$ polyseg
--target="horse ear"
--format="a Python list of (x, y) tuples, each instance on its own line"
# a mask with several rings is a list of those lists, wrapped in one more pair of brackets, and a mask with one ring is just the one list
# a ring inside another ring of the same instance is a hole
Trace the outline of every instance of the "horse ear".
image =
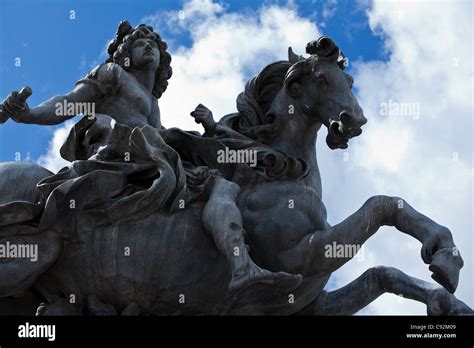
[(293, 64), (305, 59), (303, 56), (298, 55), (294, 53), (291, 47), (289, 47), (288, 50), (288, 58), (289, 62)]
[(298, 97), (301, 93), (303, 89), (302, 85), (301, 80), (306, 73), (308, 68), (306, 60), (301, 60), (296, 63), (289, 69), (285, 78), (284, 84), (285, 90), (288, 95), (292, 97)]

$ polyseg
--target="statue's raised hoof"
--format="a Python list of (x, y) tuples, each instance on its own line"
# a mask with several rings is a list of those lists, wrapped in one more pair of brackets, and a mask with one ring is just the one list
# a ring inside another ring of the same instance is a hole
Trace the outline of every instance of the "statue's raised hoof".
[(428, 269), (434, 273), (431, 275), (432, 279), (433, 279), (445, 288), (451, 293), (454, 293), (457, 287), (459, 279), (459, 274), (460, 270), (463, 266), (463, 261), (459, 254), (459, 252), (457, 249), (445, 248), (437, 251), (434, 255), (431, 263)]
[(474, 315), (474, 311), (468, 306), (446, 290), (446, 289), (440, 288), (434, 290), (432, 295), (428, 297), (427, 308), (427, 314), (432, 316), (433, 315)]

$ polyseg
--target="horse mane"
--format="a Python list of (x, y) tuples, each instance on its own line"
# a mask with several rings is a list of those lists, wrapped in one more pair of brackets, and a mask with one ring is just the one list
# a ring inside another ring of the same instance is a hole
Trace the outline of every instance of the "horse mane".
[(270, 139), (276, 136), (282, 124), (281, 120), (273, 114), (269, 113), (270, 107), (277, 93), (283, 86), (287, 72), (293, 64), (288, 61), (279, 61), (266, 66), (260, 73), (249, 80), (246, 85), (244, 92), (240, 93), (237, 98), (238, 122), (233, 125), (233, 128), (240, 133), (248, 137), (264, 144)]
[(274, 139), (280, 132), (284, 122), (279, 116), (272, 113), (270, 107), (275, 97), (284, 85), (289, 70), (294, 64), (288, 61), (279, 61), (266, 66), (262, 71), (247, 82), (245, 89), (237, 98), (237, 107), (238, 113), (226, 116), (219, 122), (223, 127), (218, 127), (216, 134), (217, 138), (228, 147), (235, 149), (248, 149), (257, 152), (257, 165), (255, 169), (263, 180), (281, 180), (291, 178), (297, 179), (305, 177), (309, 172), (309, 167), (305, 161), (299, 158), (295, 158), (272, 148), (268, 144), (269, 140)]

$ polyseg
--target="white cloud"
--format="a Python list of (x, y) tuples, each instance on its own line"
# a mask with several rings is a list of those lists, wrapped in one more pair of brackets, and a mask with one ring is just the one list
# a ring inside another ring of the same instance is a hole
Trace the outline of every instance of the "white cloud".
[(56, 173), (62, 168), (68, 165), (69, 162), (61, 158), (59, 151), (62, 146), (75, 122), (76, 121), (71, 120), (67, 120), (63, 126), (59, 128), (54, 131), (53, 136), (48, 146), (48, 150), (46, 154), (42, 155), (38, 158), (37, 163), (55, 173)]
[(403, 130), (393, 126), (384, 126), (377, 130), (374, 126), (371, 133), (367, 138), (365, 142), (367, 151), (364, 154), (364, 156), (360, 156), (360, 161), (358, 164), (370, 170), (370, 169), (375, 167), (379, 168), (381, 167), (385, 170), (390, 172), (399, 171), (403, 160), (415, 140), (412, 132), (408, 129)]
[(325, 18), (323, 19), (328, 19), (332, 18), (335, 14), (337, 10), (337, 0), (328, 0), (323, 3), (322, 16)]

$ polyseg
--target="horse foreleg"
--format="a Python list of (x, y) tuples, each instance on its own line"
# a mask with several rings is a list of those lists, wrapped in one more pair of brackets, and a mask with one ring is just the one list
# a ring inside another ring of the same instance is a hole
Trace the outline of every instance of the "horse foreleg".
[(305, 264), (304, 275), (326, 275), (336, 270), (351, 259), (355, 255), (346, 255), (334, 257), (334, 255), (325, 256), (329, 245), (341, 245), (360, 246), (382, 226), (394, 226), (399, 230), (410, 235), (419, 240), (422, 244), (421, 254), (425, 263), (430, 264), (430, 269), (433, 273), (432, 278), (442, 285), (451, 292), (455, 291), (459, 277), (459, 271), (463, 264), (462, 259), (455, 245), (450, 231), (412, 208), (408, 203), (397, 197), (376, 196), (369, 199), (359, 210), (339, 224), (322, 231), (317, 231), (304, 237), (291, 254), (300, 255), (301, 261)]
[(297, 314), (310, 315), (352, 315), (365, 307), (384, 293), (392, 293), (408, 299), (415, 300), (427, 304), (427, 313), (430, 315), (446, 315), (473, 314), (474, 312), (468, 306), (446, 290), (435, 285), (407, 275), (398, 269), (390, 267), (380, 266), (368, 270), (355, 280), (340, 289), (329, 292), (324, 291), (319, 295), (317, 299)]

